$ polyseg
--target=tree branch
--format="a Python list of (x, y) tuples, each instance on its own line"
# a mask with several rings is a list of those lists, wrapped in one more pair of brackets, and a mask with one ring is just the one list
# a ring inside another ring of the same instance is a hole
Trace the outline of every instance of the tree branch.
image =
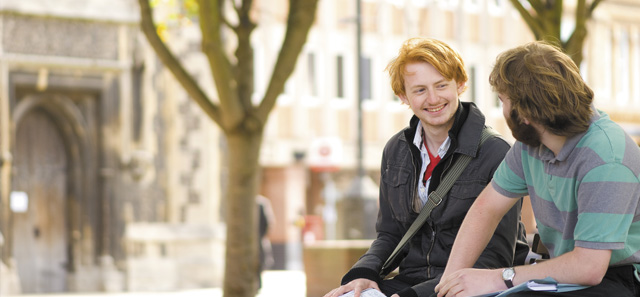
[(141, 19), (141, 29), (145, 35), (149, 43), (159, 58), (163, 63), (171, 72), (186, 91), (210, 118), (217, 123), (221, 121), (219, 108), (210, 100), (190, 74), (183, 68), (181, 63), (172, 53), (158, 35), (153, 19), (152, 10), (148, 0), (139, 0)]
[(219, 1), (203, 0), (199, 1), (200, 24), (202, 35), (202, 51), (208, 59), (210, 68), (212, 73), (220, 101), (220, 107), (222, 112), (220, 125), (223, 130), (235, 129), (243, 120), (245, 113), (239, 101), (237, 91), (238, 83), (234, 78), (231, 64), (225, 52), (224, 43), (222, 40), (222, 28), (221, 24), (222, 12), (222, 6)]
[[(531, 15), (529, 11), (528, 12), (518, 0), (509, 0), (512, 4), (520, 14), (525, 22), (529, 27), (534, 35), (536, 39), (540, 39), (544, 34), (544, 30), (540, 23)], [(538, 0), (531, 0), (532, 6), (534, 5), (532, 1), (536, 2), (541, 5)]]
[(588, 11), (587, 18), (591, 18), (592, 14), (595, 9), (601, 2), (601, 0), (594, 0), (591, 4)]
[(586, 24), (587, 16), (588, 12), (585, 6), (585, 0), (578, 0), (576, 8), (575, 17), (575, 27), (573, 32), (564, 45), (565, 49), (567, 50), (567, 54), (573, 55), (577, 45), (582, 45), (582, 41), (586, 35)]
[[(542, 0), (528, 0), (529, 3), (534, 10), (538, 16), (543, 16), (545, 13), (545, 5), (540, 1)], [(518, 4), (519, 4), (522, 6), (520, 2), (518, 0)]]
[(561, 35), (561, 25), (563, 10), (563, 0), (549, 0), (552, 5), (549, 9), (551, 16), (545, 18), (550, 21), (549, 26), (546, 31), (552, 36), (558, 39), (559, 44), (562, 44)]
[(286, 31), (282, 46), (272, 73), (271, 79), (256, 115), (261, 121), (266, 122), (268, 115), (274, 106), (278, 96), (283, 92), (285, 83), (295, 68), (298, 57), (304, 45), (316, 14), (317, 6), (319, 0), (289, 0), (289, 11)]
[[(240, 7), (235, 8), (238, 14), (238, 24), (235, 30), (237, 36), (238, 44), (235, 54), (237, 61), (237, 66), (234, 73), (236, 81), (238, 82), (238, 97), (244, 109), (248, 113), (253, 113), (254, 109), (252, 98), (254, 91), (254, 51), (251, 42), (251, 35), (257, 25), (250, 19), (250, 13), (252, 1), (248, 0), (244, 0)], [(250, 127), (249, 129), (261, 128), (264, 122), (255, 127)]]
[(586, 25), (587, 21), (591, 18), (592, 12), (595, 7), (594, 3), (597, 7), (597, 3), (599, 0), (594, 1), (590, 7), (587, 7), (586, 0), (578, 0), (576, 11), (576, 15), (575, 28), (570, 37), (567, 41), (565, 45), (566, 52), (570, 55), (575, 63), (579, 66), (582, 61), (583, 57), (582, 48), (587, 35), (587, 30)]

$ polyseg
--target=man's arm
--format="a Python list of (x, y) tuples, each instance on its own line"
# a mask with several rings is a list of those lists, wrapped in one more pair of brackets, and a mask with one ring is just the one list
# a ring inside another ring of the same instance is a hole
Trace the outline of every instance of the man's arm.
[[(470, 296), (503, 290), (507, 289), (501, 277), (501, 269), (488, 270), (470, 269), (486, 245), (500, 219), (517, 200), (499, 194), (490, 184), (480, 195), (468, 213), (456, 238), (450, 258), (440, 283), (435, 290), (439, 292), (438, 296)], [(534, 265), (517, 266), (515, 270), (516, 274), (513, 283), (516, 285), (531, 279), (540, 279), (549, 276), (562, 283), (570, 283), (586, 285), (594, 285), (600, 283), (608, 267), (611, 250), (595, 250), (576, 247), (574, 250), (559, 257)]]
[[(542, 279), (550, 276), (560, 283), (568, 283), (592, 286), (600, 283), (607, 270), (612, 250), (598, 250), (576, 247), (574, 250), (556, 258), (532, 265), (515, 266), (515, 276), (513, 280), (514, 286), (532, 279)], [(448, 296), (455, 296), (459, 297), (472, 296), (505, 290), (508, 289), (501, 277), (502, 269), (462, 269), (451, 273), (445, 279), (444, 277), (436, 288), (439, 297)]]
[(500, 195), (490, 183), (480, 194), (468, 212), (456, 237), (449, 260), (447, 264), (443, 275), (443, 279), (449, 274), (460, 269), (472, 267), (488, 243), (495, 231), (496, 227), (502, 218), (519, 200)]

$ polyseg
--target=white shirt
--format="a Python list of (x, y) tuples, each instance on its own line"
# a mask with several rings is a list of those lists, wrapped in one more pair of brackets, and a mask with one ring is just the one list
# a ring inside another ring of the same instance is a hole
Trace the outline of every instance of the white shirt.
[[(422, 124), (421, 122), (418, 130), (417, 128), (415, 134), (413, 144), (420, 150), (422, 162), (422, 166), (420, 170), (420, 175), (418, 185), (418, 193), (420, 198), (423, 206), (425, 204), (428, 198), (428, 189), (430, 184), (431, 176), (424, 185), (422, 182), (427, 167), (430, 163), (430, 159), (428, 155), (428, 151), (424, 144), (423, 146), (422, 133)], [(441, 158), (443, 158), (450, 146), (451, 141), (448, 136), (438, 149), (437, 155)]]

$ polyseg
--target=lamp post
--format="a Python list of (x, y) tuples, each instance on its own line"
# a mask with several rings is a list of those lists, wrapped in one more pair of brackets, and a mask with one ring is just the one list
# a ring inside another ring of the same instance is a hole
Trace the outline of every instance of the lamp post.
[[(361, 5), (361, 0), (356, 0), (356, 50), (357, 60), (356, 64), (357, 68), (357, 126), (357, 177), (362, 178), (365, 174), (363, 162), (363, 118), (362, 103), (364, 99), (363, 96), (364, 93), (363, 88), (362, 53), (362, 28)], [(360, 194), (362, 191), (362, 185), (360, 185)]]
[(356, 172), (355, 177), (345, 194), (345, 198), (340, 201), (340, 210), (342, 237), (346, 239), (371, 239), (375, 237), (375, 221), (377, 210), (377, 199), (378, 187), (366, 173), (364, 168), (363, 159), (363, 152), (364, 148), (363, 141), (363, 112), (362, 107), (364, 91), (364, 83), (362, 67), (362, 31), (361, 0), (356, 0), (356, 58), (357, 80), (357, 139)]

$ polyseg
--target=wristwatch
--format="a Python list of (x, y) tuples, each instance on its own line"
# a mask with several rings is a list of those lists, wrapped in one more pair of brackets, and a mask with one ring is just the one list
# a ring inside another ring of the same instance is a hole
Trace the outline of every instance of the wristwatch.
[(508, 267), (510, 268), (505, 268), (502, 272), (502, 278), (508, 288), (512, 288), (514, 286), (513, 284), (513, 280), (515, 276), (515, 271), (513, 267)]

